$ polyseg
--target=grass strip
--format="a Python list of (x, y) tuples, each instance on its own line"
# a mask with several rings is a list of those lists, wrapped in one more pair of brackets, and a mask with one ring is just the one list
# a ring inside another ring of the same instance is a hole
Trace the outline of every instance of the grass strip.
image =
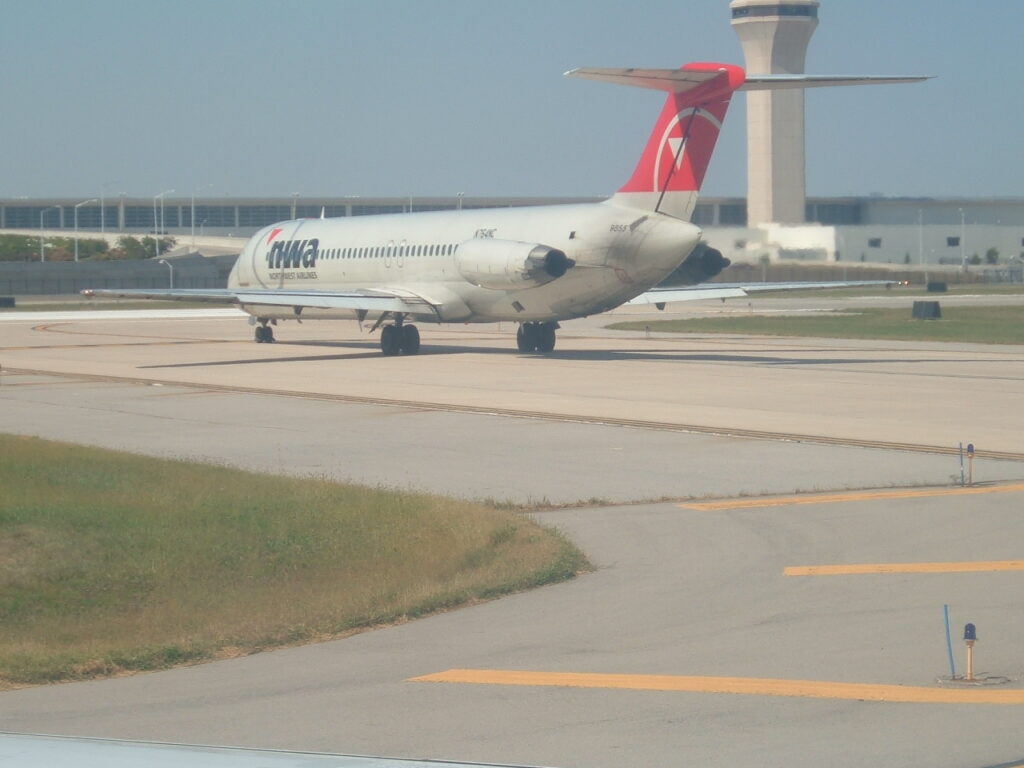
[(817, 315), (750, 315), (706, 318), (619, 322), (607, 327), (615, 330), (690, 333), (716, 333), (861, 339), (961, 342), (993, 344), (1024, 344), (1024, 306), (986, 306), (982, 307), (942, 307), (942, 320), (912, 320), (910, 308), (863, 308)]
[(217, 466), (151, 458), (24, 437), (0, 434), (0, 687), (99, 677), (255, 652), (259, 650), (327, 638), (569, 578), (589, 567), (584, 556), (561, 535), (513, 512), (439, 496), (339, 484), (321, 479), (266, 476)]

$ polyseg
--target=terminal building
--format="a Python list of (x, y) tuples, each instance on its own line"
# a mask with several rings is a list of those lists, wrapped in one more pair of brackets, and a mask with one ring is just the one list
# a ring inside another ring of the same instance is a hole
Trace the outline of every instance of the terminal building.
[[(749, 224), (747, 201), (743, 198), (701, 198), (692, 220), (705, 231), (705, 240), (735, 262), (795, 261), (919, 265), (955, 265), (982, 263), (1006, 264), (1024, 258), (1024, 198), (960, 199), (862, 197), (806, 198), (803, 225)], [(73, 232), (76, 228), (81, 235), (100, 233), (151, 234), (159, 230), (177, 238), (180, 246), (187, 246), (189, 236), (233, 236), (244, 240), (262, 227), (290, 218), (355, 216), (388, 213), (591, 202), (602, 198), (344, 197), (306, 198), (290, 196), (278, 198), (172, 198), (161, 199), (120, 197), (110, 201), (83, 203), (78, 199), (0, 199), (0, 230)]]

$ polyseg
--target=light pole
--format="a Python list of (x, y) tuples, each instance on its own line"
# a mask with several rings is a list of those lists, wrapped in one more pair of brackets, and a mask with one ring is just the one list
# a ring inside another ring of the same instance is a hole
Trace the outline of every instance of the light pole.
[(965, 243), (965, 213), (963, 208), (958, 208), (961, 220), (960, 244), (961, 254), (961, 266), (963, 271), (967, 270)]
[(97, 202), (96, 197), (88, 200), (75, 204), (74, 209), (74, 260), (77, 264), (79, 260), (78, 221), (78, 209), (82, 206), (90, 203)]
[(923, 229), (923, 209), (918, 209), (918, 235), (919, 257), (919, 264), (924, 273), (924, 281), (927, 286), (928, 280), (928, 272), (924, 265)]
[(157, 262), (166, 265), (170, 272), (169, 284), (169, 288), (172, 289), (174, 288), (173, 275), (173, 267), (169, 261), (165, 259), (161, 259)]
[(101, 233), (105, 233), (105, 195), (106, 187), (119, 183), (120, 182), (104, 182), (101, 186), (101, 194), (99, 198), (100, 206), (100, 213)]
[(191, 196), (191, 211), (190, 215), (191, 235), (191, 250), (194, 254), (196, 248), (195, 243), (195, 200), (196, 192), (207, 189), (213, 186), (212, 182), (201, 187), (200, 186), (199, 190), (193, 189)]
[(297, 203), (300, 193), (294, 191), (291, 196), (292, 198), (291, 215), (291, 219), (294, 220), (296, 219), (297, 211)]
[(174, 190), (170, 189), (157, 194), (153, 199), (153, 207), (154, 229), (156, 236), (154, 239), (154, 256), (159, 258), (160, 232), (162, 226), (157, 215), (157, 202), (159, 199), (161, 214), (163, 207), (163, 197), (167, 194), (174, 192)]
[(99, 232), (106, 232), (106, 187), (117, 183), (117, 181), (105, 181), (99, 185)]
[(45, 251), (43, 230), (44, 222), (44, 214), (50, 210), (60, 210), (60, 206), (51, 206), (40, 211), (40, 261), (45, 262)]
[[(165, 215), (164, 204), (165, 200), (164, 199), (163, 194), (161, 194), (160, 199), (160, 234), (162, 235), (166, 234)], [(173, 193), (175, 190), (172, 189), (167, 191), (167, 193)]]

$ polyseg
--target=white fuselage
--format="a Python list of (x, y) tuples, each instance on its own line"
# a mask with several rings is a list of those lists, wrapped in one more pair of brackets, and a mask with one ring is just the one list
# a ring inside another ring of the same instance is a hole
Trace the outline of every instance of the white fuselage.
[[(616, 307), (659, 283), (689, 255), (702, 234), (696, 226), (675, 218), (606, 202), (591, 204), (433, 212), (286, 221), (261, 230), (245, 246), (229, 278), (228, 287), (235, 290), (382, 291), (426, 300), (437, 309), (412, 318), (428, 322), (555, 321), (594, 314)], [(559, 250), (575, 263), (565, 274), (542, 284), (496, 289), (469, 282), (459, 260), (459, 246), (477, 239), (502, 240), (516, 245), (537, 244)], [(293, 308), (242, 304), (245, 311), (262, 318), (296, 318)], [(353, 317), (353, 310), (304, 308), (302, 319)]]

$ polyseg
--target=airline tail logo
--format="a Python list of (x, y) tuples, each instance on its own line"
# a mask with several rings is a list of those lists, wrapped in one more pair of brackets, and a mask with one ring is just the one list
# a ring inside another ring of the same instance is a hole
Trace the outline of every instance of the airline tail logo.
[(692, 122), (699, 119), (706, 120), (713, 129), (713, 135), (716, 139), (723, 122), (711, 112), (695, 106), (679, 112), (669, 123), (663, 132), (655, 159), (652, 175), (649, 182), (651, 190), (699, 190), (706, 164), (701, 169), (699, 179), (694, 166), (693, 155), (688, 151), (692, 136), (687, 134)]
[(698, 106), (684, 103), (678, 96), (670, 96), (633, 175), (619, 192), (695, 192), (700, 189), (728, 106), (728, 96), (721, 100)]

